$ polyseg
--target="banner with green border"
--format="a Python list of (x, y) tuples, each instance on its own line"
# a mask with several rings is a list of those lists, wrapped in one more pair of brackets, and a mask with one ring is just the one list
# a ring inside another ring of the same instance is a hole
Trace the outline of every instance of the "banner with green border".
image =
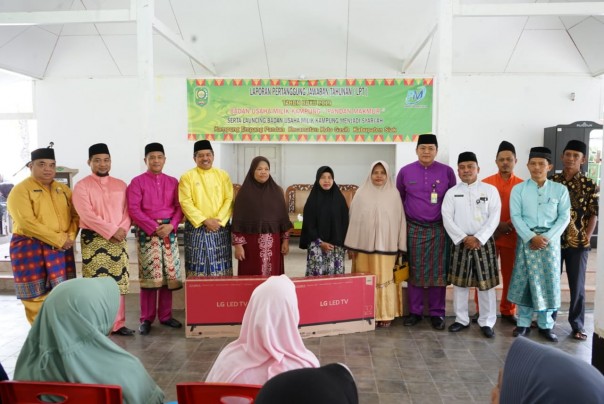
[(228, 142), (375, 142), (386, 143), (414, 141), (419, 134), (432, 132), (433, 88), (433, 78), (407, 78), (403, 79), (334, 79), (312, 80), (248, 79), (187, 79), (188, 126), (188, 139), (194, 141), (203, 139)]

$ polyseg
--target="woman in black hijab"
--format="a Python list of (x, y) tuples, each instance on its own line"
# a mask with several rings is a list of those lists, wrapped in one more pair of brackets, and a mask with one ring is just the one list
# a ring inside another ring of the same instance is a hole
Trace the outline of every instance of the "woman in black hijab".
[(264, 384), (254, 401), (257, 404), (277, 403), (300, 404), (358, 404), (358, 393), (354, 379), (349, 369), (344, 365), (337, 363), (333, 363), (317, 368), (307, 368), (288, 371), (273, 377)]
[(339, 188), (335, 182), (333, 170), (327, 166), (323, 166), (318, 169), (315, 182), (303, 210), (303, 225), (299, 244), (300, 248), (308, 250), (306, 276), (343, 274), (345, 269), (345, 250), (343, 246), (348, 226), (348, 219), (349, 215), (347, 203)]

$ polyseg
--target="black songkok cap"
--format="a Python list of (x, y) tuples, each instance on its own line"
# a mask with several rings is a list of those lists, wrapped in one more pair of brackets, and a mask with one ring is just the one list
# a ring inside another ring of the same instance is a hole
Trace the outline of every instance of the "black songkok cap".
[(438, 148), (438, 144), (436, 136), (433, 134), (422, 134), (418, 137), (417, 146), (424, 144), (433, 144), (437, 146)]
[(89, 147), (89, 158), (90, 158), (95, 155), (100, 154), (110, 154), (109, 150), (107, 145), (103, 143), (98, 143)]
[(477, 158), (475, 154), (475, 153), (467, 151), (459, 154), (457, 164), (459, 164), (463, 162), (468, 162), (472, 161), (477, 163)]
[(165, 154), (164, 149), (162, 144), (158, 143), (150, 143), (145, 146), (145, 156), (152, 152), (160, 152), (164, 154)]
[(504, 140), (504, 141), (501, 142), (497, 151), (497, 155), (498, 154), (503, 151), (511, 151), (516, 157), (516, 153), (515, 148), (513, 144)]
[(31, 152), (31, 161), (37, 160), (40, 159), (47, 159), (56, 160), (55, 157), (54, 149), (50, 148), (40, 148)]
[(586, 156), (587, 151), (587, 147), (585, 143), (581, 141), (577, 140), (570, 140), (563, 151), (564, 152), (567, 150), (577, 151), (582, 153), (584, 157), (585, 156)]
[(545, 147), (534, 147), (530, 149), (529, 157), (529, 161), (532, 158), (546, 158), (551, 165), (552, 159), (551, 151), (549, 148)]
[(194, 143), (194, 153), (195, 153), (200, 150), (211, 150), (213, 151), (210, 141), (206, 140), (201, 140)]

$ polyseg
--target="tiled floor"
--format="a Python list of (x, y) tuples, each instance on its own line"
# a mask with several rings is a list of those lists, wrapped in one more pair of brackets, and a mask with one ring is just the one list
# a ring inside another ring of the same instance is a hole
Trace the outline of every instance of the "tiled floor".
[[(489, 340), (483, 337), (477, 325), (455, 334), (446, 331), (434, 331), (426, 320), (414, 327), (404, 327), (398, 318), (389, 329), (380, 329), (370, 332), (329, 337), (306, 339), (305, 343), (319, 358), (321, 363), (342, 362), (350, 367), (356, 378), (361, 403), (420, 403), (489, 402), (489, 396), (510, 345), (514, 339), (511, 334), (513, 326), (499, 321), (495, 327), (496, 338)], [(118, 344), (140, 358), (151, 375), (166, 394), (166, 400), (176, 400), (175, 384), (188, 381), (202, 381), (219, 352), (232, 339), (185, 339), (183, 329), (177, 330), (155, 324), (149, 336), (110, 337)], [(21, 303), (12, 294), (5, 292), (0, 295), (0, 360), (11, 377), (18, 354), (29, 329)], [(555, 331), (561, 339), (557, 347), (589, 362), (591, 358), (593, 315), (590, 309), (586, 317), (588, 341), (578, 342), (570, 338), (565, 312), (561, 312)], [(304, 253), (294, 245), (285, 267), (289, 276), (301, 276), (304, 266)], [(127, 309), (128, 326), (135, 329), (138, 325), (138, 294), (129, 294), (127, 298)], [(184, 321), (184, 310), (175, 310), (175, 317)], [(548, 343), (534, 332), (529, 338), (544, 343)], [(452, 317), (447, 317), (447, 325), (454, 321)]]

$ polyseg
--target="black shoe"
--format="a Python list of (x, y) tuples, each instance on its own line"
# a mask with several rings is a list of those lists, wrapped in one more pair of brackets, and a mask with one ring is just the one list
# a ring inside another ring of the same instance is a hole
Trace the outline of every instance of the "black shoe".
[(479, 312), (475, 313), (471, 318), (471, 322), (473, 323), (477, 323), (478, 321), (479, 316)]
[(445, 328), (445, 321), (444, 317), (436, 316), (431, 316), (431, 324), (434, 329), (440, 330), (444, 330)]
[(540, 334), (546, 339), (551, 342), (558, 342), (558, 338), (556, 334), (553, 333), (551, 329), (543, 329), (539, 328), (539, 334)]
[(116, 331), (114, 331), (111, 333), (115, 335), (128, 336), (132, 336), (135, 334), (135, 330), (130, 329), (126, 327), (122, 327)]
[(147, 320), (146, 320), (142, 322), (139, 327), (139, 331), (141, 335), (145, 335), (149, 334), (151, 327), (151, 322)]
[(409, 314), (405, 319), (403, 323), (404, 326), (414, 326), (422, 320), (422, 316), (415, 314)]
[(492, 328), (488, 326), (484, 326), (480, 328), (483, 334), (486, 338), (492, 338), (496, 335), (495, 334)]
[(182, 323), (181, 323), (177, 320), (173, 318), (171, 318), (171, 319), (165, 322), (161, 322), (162, 325), (165, 325), (174, 328), (180, 328), (182, 327)]
[(509, 323), (516, 326), (517, 325), (517, 321), (518, 319), (516, 315), (503, 315), (502, 313), (501, 318), (502, 320), (506, 320)]
[(449, 332), (458, 332), (464, 329), (470, 328), (469, 327), (469, 325), (464, 325), (458, 322), (455, 322), (448, 327)]
[(514, 337), (523, 336), (527, 337), (530, 333), (531, 332), (531, 328), (529, 327), (521, 327), (517, 326), (513, 331), (513, 335)]
[(531, 323), (530, 329), (531, 328), (538, 328), (538, 326), (537, 321), (534, 321), (534, 319)]

